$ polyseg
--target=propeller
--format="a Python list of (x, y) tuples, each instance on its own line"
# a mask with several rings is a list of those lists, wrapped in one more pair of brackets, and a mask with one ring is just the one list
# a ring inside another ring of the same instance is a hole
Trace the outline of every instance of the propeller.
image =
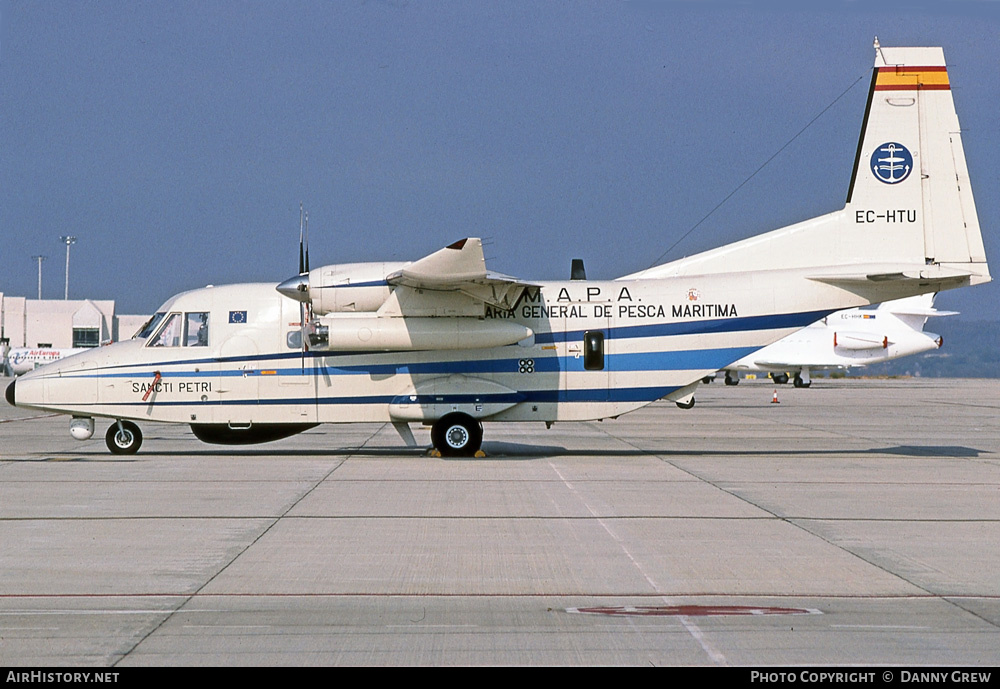
[(310, 310), (309, 285), (308, 215), (300, 201), (299, 267), (297, 275), (282, 282), (275, 288), (278, 292), (299, 302), (300, 319), (299, 323), (300, 327), (301, 367), (304, 373), (304, 361), (309, 342), (308, 335), (311, 316)]
[(299, 258), (299, 276), (305, 281), (300, 290), (304, 290), (307, 300), (300, 302), (301, 360), (301, 367), (304, 373), (304, 361), (309, 342), (308, 338), (311, 305), (308, 300), (309, 262), (308, 237), (308, 213), (303, 210), (303, 205), (300, 201), (300, 235)]
[(309, 271), (308, 226), (308, 213), (303, 210), (302, 204), (300, 201), (300, 235), (299, 258), (299, 275), (308, 275)]
[(309, 277), (310, 269), (308, 229), (308, 214), (300, 204), (299, 274), (280, 283), (276, 288), (278, 292), (300, 303), (300, 328), (302, 369), (304, 373), (305, 352), (312, 346), (321, 345), (326, 339), (323, 326), (317, 327), (312, 319), (312, 306), (309, 288)]
[(299, 253), (299, 270), (297, 275), (284, 281), (277, 285), (276, 290), (280, 293), (303, 304), (308, 304), (310, 300), (309, 293), (309, 280), (308, 229), (307, 231), (308, 216), (300, 202), (300, 230)]

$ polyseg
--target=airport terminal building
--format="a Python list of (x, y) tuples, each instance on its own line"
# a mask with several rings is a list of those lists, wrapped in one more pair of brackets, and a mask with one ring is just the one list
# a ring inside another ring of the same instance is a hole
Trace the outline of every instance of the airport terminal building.
[(8, 295), (0, 292), (0, 342), (4, 342), (9, 348), (26, 347), (49, 348), (95, 347), (110, 342), (130, 338), (149, 317), (144, 315), (117, 315), (114, 300), (40, 300)]

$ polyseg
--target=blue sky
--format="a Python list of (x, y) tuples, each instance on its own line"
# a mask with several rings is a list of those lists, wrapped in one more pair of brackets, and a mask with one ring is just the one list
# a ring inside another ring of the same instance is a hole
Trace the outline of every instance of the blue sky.
[[(1000, 273), (1000, 120), (1000, 3), (828, 3), (802, 10), (762, 3), (344, 1), (340, 2), (0, 2), (0, 96), (3, 102), (0, 180), (0, 292), (34, 297), (38, 254), (43, 254), (43, 297), (62, 298), (65, 250), (57, 237), (74, 234), (69, 296), (118, 300), (119, 313), (148, 313), (176, 292), (205, 285), (253, 281), (279, 282), (297, 271), (298, 204), (309, 210), (312, 264), (416, 259), (464, 236), (483, 236), (491, 269), (528, 279), (564, 279), (573, 257), (585, 258), (589, 278), (612, 278), (648, 267), (831, 103), (837, 102), (663, 259), (670, 260), (841, 208), (846, 196), (878, 34), (883, 45), (944, 45), (989, 259)], [(938, 307), (963, 311), (961, 318), (1000, 320), (1000, 286), (994, 284), (941, 295)]]

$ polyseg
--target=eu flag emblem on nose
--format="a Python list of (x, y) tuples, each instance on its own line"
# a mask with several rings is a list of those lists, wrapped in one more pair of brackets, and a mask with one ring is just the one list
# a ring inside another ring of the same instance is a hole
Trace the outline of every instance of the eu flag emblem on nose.
[(229, 324), (241, 324), (247, 322), (247, 311), (229, 311)]

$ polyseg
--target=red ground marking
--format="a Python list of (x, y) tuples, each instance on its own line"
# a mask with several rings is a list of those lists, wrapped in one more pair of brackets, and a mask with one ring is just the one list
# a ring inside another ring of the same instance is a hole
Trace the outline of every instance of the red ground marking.
[(601, 614), (615, 616), (688, 616), (692, 617), (715, 616), (760, 615), (821, 614), (818, 610), (812, 609), (746, 606), (723, 606), (681, 605), (679, 606), (629, 606), (613, 607), (569, 608), (567, 612), (594, 614)]

